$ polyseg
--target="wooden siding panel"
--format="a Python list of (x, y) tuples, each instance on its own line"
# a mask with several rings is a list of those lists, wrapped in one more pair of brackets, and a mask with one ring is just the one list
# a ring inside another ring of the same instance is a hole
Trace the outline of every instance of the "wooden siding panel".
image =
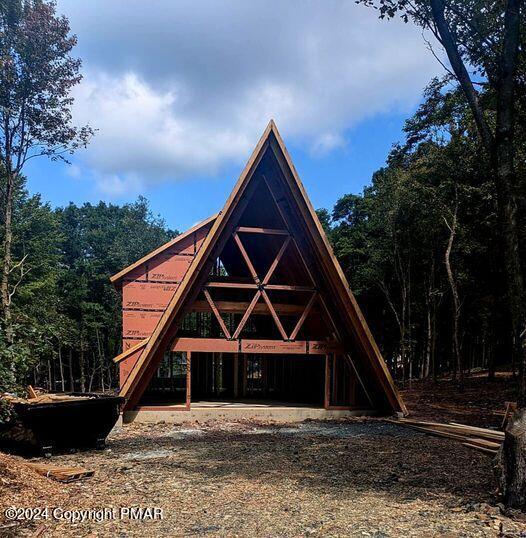
[(185, 255), (175, 254), (171, 255), (166, 253), (162, 253), (148, 263), (148, 280), (153, 281), (172, 282), (180, 282), (194, 259), (192, 255)]
[(171, 299), (179, 284), (165, 284), (145, 282), (126, 282), (123, 286), (122, 291), (123, 295), (122, 302), (124, 309), (157, 310), (164, 310)]
[(130, 372), (137, 361), (143, 350), (141, 349), (132, 354), (128, 357), (119, 363), (119, 380), (121, 385), (124, 383)]
[(194, 259), (195, 252), (199, 250), (209, 231), (210, 225), (198, 230), (167, 250), (160, 252), (128, 273), (122, 286), (123, 332), (123, 352), (141, 340), (151, 335), (162, 313), (166, 308), (180, 283)]
[(124, 338), (123, 341), (122, 351), (124, 352), (143, 341), (145, 339), (138, 338), (140, 339), (132, 338)]
[(126, 338), (142, 339), (150, 336), (154, 330), (163, 312), (149, 311), (127, 311), (123, 311), (123, 337)]

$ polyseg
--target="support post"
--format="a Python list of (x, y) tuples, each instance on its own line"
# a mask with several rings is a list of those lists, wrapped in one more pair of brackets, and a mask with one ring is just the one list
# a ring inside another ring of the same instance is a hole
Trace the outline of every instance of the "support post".
[(247, 387), (247, 359), (246, 354), (243, 354), (243, 384), (242, 391), (243, 397), (246, 397)]
[(238, 399), (239, 393), (239, 355), (240, 354), (236, 353), (233, 360), (234, 366), (233, 365), (234, 371), (234, 397)]
[(338, 401), (338, 374), (337, 367), (336, 354), (332, 354), (331, 356), (332, 364), (332, 369), (333, 373), (332, 378), (332, 386), (331, 393), (333, 397), (333, 402)]
[(189, 350), (186, 354), (186, 409), (190, 411), (191, 405), (191, 356), (192, 354)]
[(326, 354), (325, 357), (325, 384), (324, 403), (324, 407), (326, 410), (329, 409), (330, 401), (330, 355)]

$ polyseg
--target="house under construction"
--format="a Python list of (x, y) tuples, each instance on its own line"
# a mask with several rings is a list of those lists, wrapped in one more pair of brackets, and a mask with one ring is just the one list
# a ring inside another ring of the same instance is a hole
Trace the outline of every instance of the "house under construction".
[(405, 408), (375, 342), (336, 259), (276, 127), (271, 120), (222, 210), (112, 277), (113, 284), (122, 291), (123, 351), (115, 360), (120, 368), (120, 394), (126, 398), (125, 420), (151, 420), (182, 421), (217, 417), (256, 417), (279, 420), (334, 417), (355, 414), (406, 412)]

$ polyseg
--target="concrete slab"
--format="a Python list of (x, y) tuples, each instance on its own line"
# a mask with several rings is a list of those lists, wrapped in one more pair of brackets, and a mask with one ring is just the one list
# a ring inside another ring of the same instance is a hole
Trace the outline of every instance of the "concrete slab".
[(167, 407), (150, 408), (124, 412), (124, 423), (135, 422), (144, 422), (151, 423), (162, 422), (179, 424), (193, 421), (204, 422), (216, 420), (261, 420), (279, 423), (301, 422), (307, 420), (332, 420), (352, 416), (374, 416), (375, 411), (363, 409), (343, 410), (326, 410), (322, 408), (303, 407), (248, 406), (198, 407), (188, 410)]

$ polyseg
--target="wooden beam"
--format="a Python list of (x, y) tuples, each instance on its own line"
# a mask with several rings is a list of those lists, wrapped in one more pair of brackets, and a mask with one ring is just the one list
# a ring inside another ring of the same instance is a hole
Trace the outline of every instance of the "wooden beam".
[(267, 284), (265, 287), (266, 290), (290, 291), (299, 291), (304, 292), (302, 291), (308, 292), (306, 291), (313, 292), (317, 290), (314, 287), (310, 286), (291, 285), (276, 284)]
[(274, 308), (265, 290), (260, 290), (263, 298), (268, 307), (271, 314), (280, 333), (283, 339), (287, 341), (288, 337)]
[(236, 399), (239, 395), (239, 355), (237, 352), (234, 356), (234, 366), (233, 364), (234, 370), (234, 396)]
[(234, 333), (233, 338), (237, 339), (242, 331), (252, 312), (258, 301), (261, 296), (261, 292), (259, 289), (254, 296), (251, 302), (247, 308), (241, 320), (240, 321), (238, 326)]
[(274, 229), (258, 227), (245, 227), (241, 226), (241, 227), (236, 228), (236, 232), (247, 233), (263, 234), (270, 235), (289, 235), (288, 230), (280, 229)]
[(330, 355), (325, 355), (325, 376), (324, 399), (324, 407), (327, 411), (329, 409), (330, 401), (330, 364), (329, 359)]
[(197, 288), (202, 288), (202, 284), (208, 271), (207, 269), (215, 250), (224, 247), (222, 235), (226, 238), (230, 227), (230, 221), (244, 210), (249, 201), (249, 194), (255, 190), (256, 182), (249, 181), (256, 168), (263, 158), (269, 146), (269, 137), (275, 126), (270, 122), (251, 155), (223, 209), (214, 222), (211, 229), (197, 253), (184, 278), (163, 314), (137, 362), (121, 387), (119, 394), (127, 398), (126, 408), (131, 408), (137, 404), (148, 383), (152, 377), (169, 340), (172, 336), (170, 329), (173, 322), (178, 322), (180, 317), (184, 315), (187, 302), (193, 301), (197, 292)]
[(245, 354), (243, 354), (243, 377), (242, 396), (246, 398), (247, 388), (247, 358)]
[(230, 333), (221, 315), (211, 297), (209, 291), (205, 288), (203, 291), (204, 295), (210, 306), (223, 332), (227, 339), (231, 339)]
[[(215, 304), (219, 312), (228, 313), (234, 313), (241, 314), (245, 313), (250, 303), (248, 302), (224, 301), (214, 301)], [(273, 303), (274, 308), (277, 313), (284, 315), (301, 315), (304, 310), (304, 306), (284, 303)], [(198, 300), (194, 302), (189, 310), (191, 312), (210, 312), (210, 307), (207, 301)], [(271, 314), (265, 302), (261, 302), (256, 304), (253, 310), (253, 314)], [(315, 305), (311, 309), (311, 311), (319, 311)]]
[(352, 358), (349, 354), (345, 354), (346, 359), (347, 358), (348, 362), (351, 366), (368, 400), (372, 407), (374, 408), (374, 403), (361, 378)]
[(190, 411), (191, 405), (191, 364), (192, 352), (188, 351), (186, 354), (186, 409)]
[(277, 340), (256, 340), (248, 339), (246, 340), (241, 340), (241, 352), (245, 353), (260, 354), (307, 354), (307, 341), (300, 341), (292, 342)]
[(181, 337), (175, 339), (171, 347), (171, 351), (183, 351), (206, 352), (214, 352), (221, 351), (234, 353), (238, 352), (239, 346), (239, 341), (228, 340), (220, 338), (191, 338)]
[(287, 237), (282, 245), (263, 280), (262, 284), (267, 285), (281, 259), (291, 240), (290, 236)]
[(289, 340), (295, 340), (295, 339), (307, 317), (317, 297), (316, 291), (311, 297), (305, 308), (305, 309), (293, 330), (290, 336)]
[(351, 291), (346, 278), (313, 207), (306, 194), (305, 189), (299, 178), (286, 148), (277, 129), (274, 138), (269, 141), (284, 178), (291, 188), (291, 192), (317, 250), (321, 254), (323, 271), (334, 286), (335, 291), (334, 296), (336, 300), (341, 299), (342, 319), (350, 320), (361, 347), (370, 361), (386, 394), (393, 409), (407, 414), (407, 409), (399, 394), (393, 379), (376, 343), (354, 296)]
[(113, 361), (116, 363), (120, 362), (139, 350), (146, 346), (147, 341), (148, 343), (148, 338), (146, 338), (141, 341), (123, 352), (115, 357), (114, 357)]
[(202, 338), (181, 337), (175, 338), (171, 346), (171, 351), (179, 351), (231, 353), (235, 354), (239, 352), (246, 353), (287, 354), (301, 354), (319, 356), (334, 352), (343, 352), (342, 348), (335, 342), (310, 341), (298, 340), (293, 342), (282, 340), (272, 340), (250, 339), (227, 340), (222, 338)]
[(316, 354), (339, 353), (343, 353), (344, 350), (340, 343), (334, 340), (332, 341), (309, 341), (309, 354)]
[(244, 283), (228, 282), (210, 281), (205, 284), (205, 287), (222, 288), (245, 289), (258, 289), (258, 285), (254, 283)]
[(256, 284), (259, 284), (260, 280), (247, 252), (246, 251), (238, 234), (236, 232), (233, 237), (235, 241), (250, 272)]

